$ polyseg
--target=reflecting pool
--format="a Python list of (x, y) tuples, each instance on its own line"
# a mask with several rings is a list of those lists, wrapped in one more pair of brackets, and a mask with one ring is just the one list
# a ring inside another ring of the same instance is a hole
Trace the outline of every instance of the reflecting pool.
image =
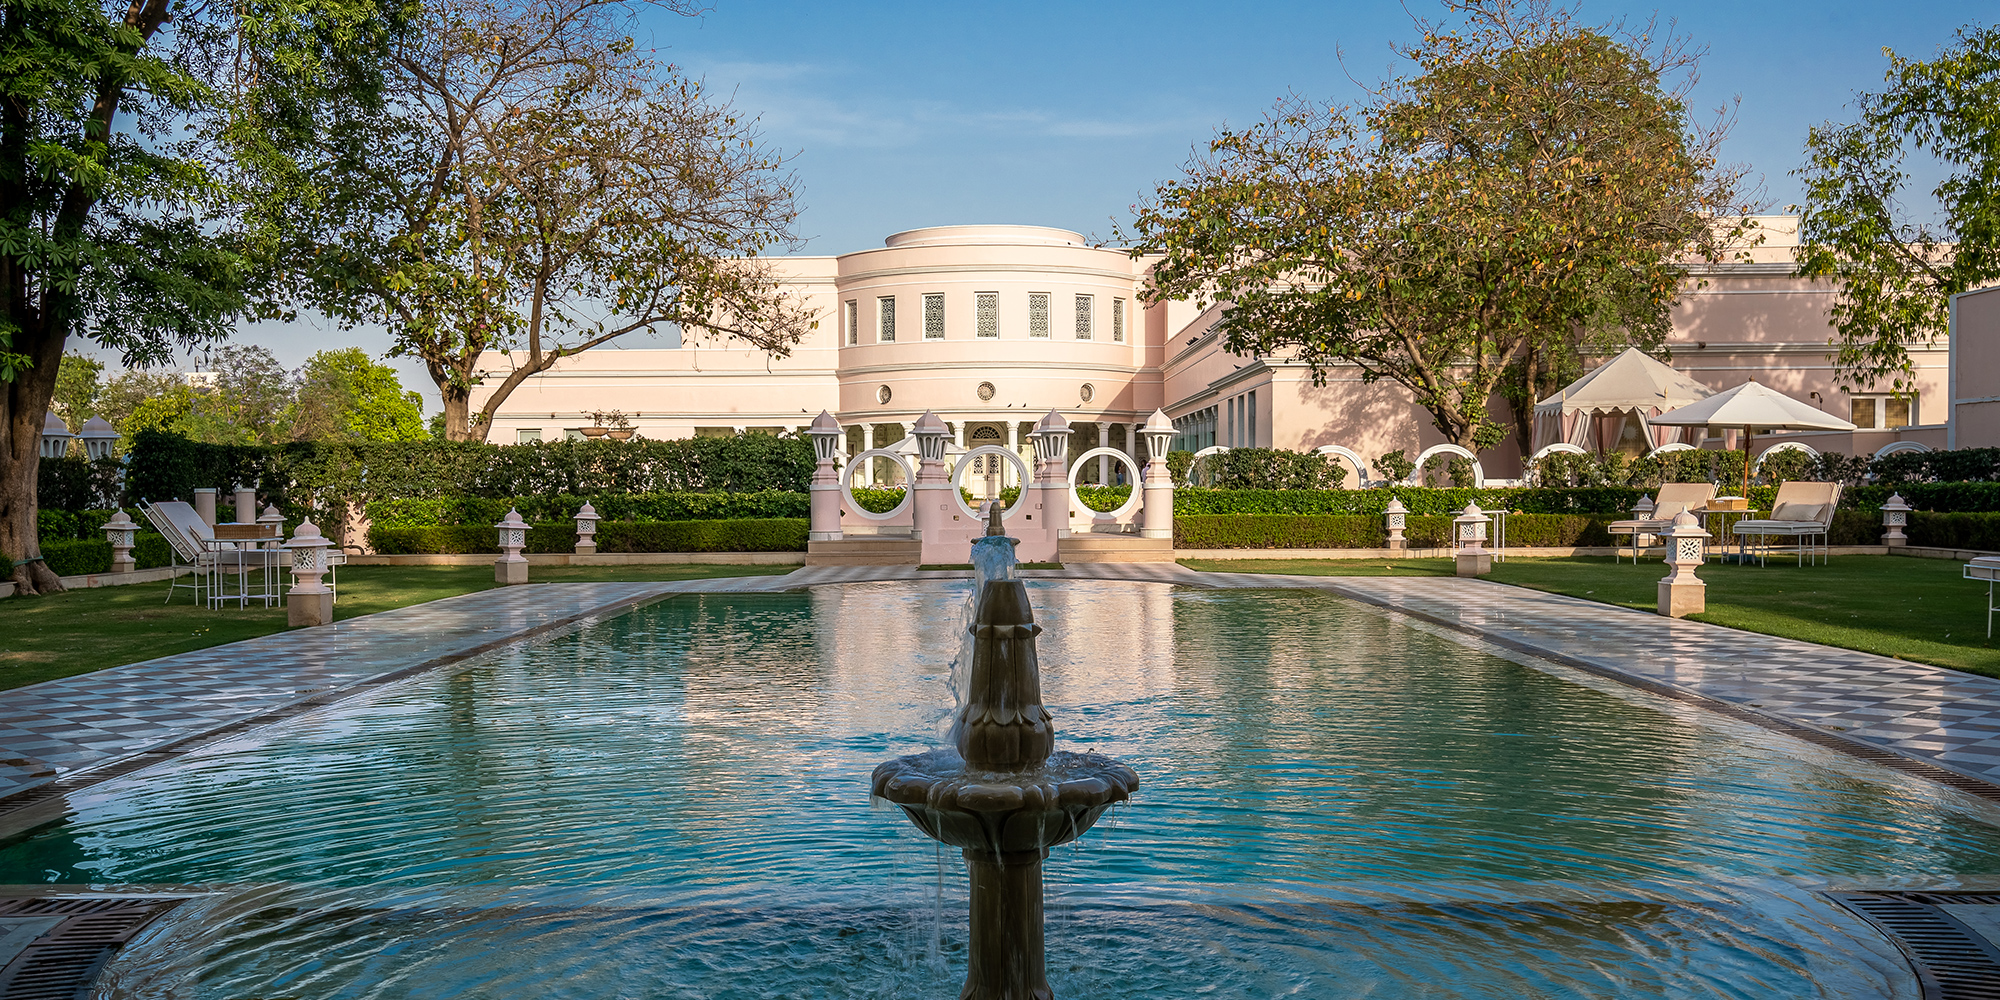
[[(1034, 584), (1046, 696), (1063, 746), (1125, 760), (1146, 783), (1088, 839), (1049, 858), (1049, 978), (1059, 997), (1915, 997), (1915, 985), (1893, 947), (1811, 890), (2000, 883), (2000, 829), (1988, 804), (1747, 726), (1499, 658), (1325, 594), (1063, 581)], [(938, 743), (951, 705), (947, 679), (965, 585), (854, 584), (783, 595), (683, 595), (566, 636), (418, 678), (75, 795), (73, 816), (0, 848), (0, 883), (58, 883), (208, 893), (159, 921), (118, 956), (99, 988), (105, 998), (950, 997), (963, 974), (964, 864), (865, 795), (874, 763)]]

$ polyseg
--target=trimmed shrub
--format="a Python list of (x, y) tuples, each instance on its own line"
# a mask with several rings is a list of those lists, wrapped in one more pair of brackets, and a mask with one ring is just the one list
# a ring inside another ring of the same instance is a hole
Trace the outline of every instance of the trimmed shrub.
[(1103, 513), (1114, 511), (1124, 505), (1131, 496), (1133, 487), (1129, 485), (1109, 486), (1094, 486), (1079, 484), (1076, 489), (1077, 496), (1088, 509)]
[[(600, 552), (804, 551), (809, 531), (809, 520), (785, 518), (658, 522), (601, 522), (596, 541)], [(478, 525), (445, 525), (409, 528), (370, 528), (370, 545), (381, 555), (499, 553), (496, 529)], [(526, 551), (533, 553), (573, 553), (576, 538), (573, 522), (550, 522), (530, 525)]]
[[(1193, 515), (1176, 518), (1175, 545), (1180, 548), (1379, 548), (1386, 544), (1387, 534), (1382, 517), (1355, 515)], [(1508, 521), (1509, 547), (1588, 547), (1614, 544), (1605, 527), (1614, 518), (1577, 515), (1515, 514)], [(1444, 547), (1451, 538), (1452, 516), (1411, 516), (1406, 523), (1405, 536), (1414, 548)]]
[[(1917, 511), (1910, 514), (1910, 524), (1906, 530), (1912, 545), (1945, 548), (1959, 548), (1992, 551), (2000, 551), (2000, 514), (1984, 512), (1966, 512), (1938, 513)], [(1879, 519), (1875, 519), (1875, 538), (1880, 534)]]
[(585, 502), (590, 502), (604, 521), (671, 521), (809, 517), (809, 494), (779, 490), (733, 493), (670, 492), (491, 498), (461, 496), (423, 499), (399, 498), (370, 501), (364, 510), (372, 526), (395, 528), (459, 525), (491, 526), (501, 520), (510, 508), (519, 510), (526, 521), (551, 522), (572, 518)]
[(101, 538), (52, 540), (41, 543), (44, 564), (59, 576), (72, 576), (107, 572), (110, 568), (112, 548), (109, 542)]
[(1200, 549), (1252, 548), (1376, 548), (1386, 543), (1386, 532), (1381, 518), (1361, 515), (1192, 515), (1175, 518), (1174, 544), (1177, 548)]
[(1570, 489), (1543, 488), (1443, 489), (1400, 487), (1393, 490), (1226, 490), (1183, 488), (1176, 490), (1175, 516), (1211, 514), (1380, 514), (1394, 495), (1414, 514), (1455, 514), (1471, 501), (1484, 508), (1519, 510), (1530, 513), (1614, 515), (1625, 518), (1639, 497), (1651, 491), (1625, 487)]
[(164, 536), (156, 532), (137, 532), (134, 538), (134, 546), (132, 554), (135, 561), (135, 569), (142, 570), (167, 566), (171, 564), (173, 557), (172, 551)]

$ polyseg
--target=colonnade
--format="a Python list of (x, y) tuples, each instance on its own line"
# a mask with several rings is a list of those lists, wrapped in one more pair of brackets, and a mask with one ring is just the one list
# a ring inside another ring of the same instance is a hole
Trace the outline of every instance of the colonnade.
[[(977, 446), (971, 437), (973, 425), (999, 423), (1005, 425), (1002, 440), (994, 443), (1008, 448), (1032, 469), (1035, 461), (1028, 435), (1035, 422), (1011, 417), (1000, 421), (989, 416), (946, 419), (954, 442), (961, 451), (968, 451)], [(1072, 424), (1072, 438), (1081, 438), (1083, 426), (1096, 428), (1096, 447), (1115, 447), (1129, 457), (1136, 469), (1150, 459), (1141, 445), (1144, 421), (1088, 421)], [(858, 422), (847, 426), (859, 429), (861, 448), (855, 449), (851, 440), (842, 439), (843, 448), (850, 455), (872, 448), (886, 448), (896, 444), (909, 434), (909, 426), (899, 422)], [(892, 484), (900, 477), (893, 463), (877, 461), (859, 472), (857, 485), (879, 486)], [(1114, 484), (1115, 477), (1125, 472), (1111, 456), (1101, 455), (1095, 458), (1094, 478), (1088, 471), (1085, 478), (1101, 485)], [(1019, 487), (1018, 473), (1011, 463), (1000, 461), (996, 488)], [(1074, 456), (1090, 449), (1079, 440), (1073, 440), (1068, 454)], [(1113, 428), (1123, 432), (1113, 436)]]

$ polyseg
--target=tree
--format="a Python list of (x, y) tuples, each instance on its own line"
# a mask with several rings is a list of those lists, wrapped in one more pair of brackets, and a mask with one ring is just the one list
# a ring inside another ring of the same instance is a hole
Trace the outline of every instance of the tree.
[(422, 441), (431, 438), (423, 419), (421, 395), (404, 391), (393, 368), (374, 363), (362, 349), (352, 348), (315, 353), (297, 373), (298, 395), (290, 421), (293, 440), (350, 441)]
[[(1806, 164), (1794, 173), (1804, 179), (1807, 201), (1801, 208), (1799, 274), (1832, 279), (1843, 293), (1832, 310), (1839, 378), (1862, 391), (1885, 379), (1898, 393), (1915, 388), (1908, 345), (1929, 342), (1947, 332), (1949, 296), (2000, 280), (2000, 27), (1967, 28), (1931, 62), (1907, 60), (1884, 48), (1890, 63), (1883, 92), (1857, 94), (1858, 121), (1844, 124), (1825, 123), (1809, 131)], [(1928, 204), (1905, 200), (1905, 158), (1915, 151), (1947, 167), (1947, 177), (1931, 190)], [(1936, 224), (1919, 221), (1934, 208), (1940, 218)]]
[(270, 444), (290, 440), (288, 415), (296, 400), (297, 384), (291, 374), (280, 364), (270, 350), (258, 345), (246, 345), (219, 352), (212, 363), (213, 385), (199, 396), (208, 404), (201, 408), (217, 430), (189, 435), (199, 440), (235, 443)]
[(97, 415), (96, 402), (101, 391), (100, 377), (104, 369), (103, 363), (81, 355), (68, 352), (61, 359), (50, 407), (74, 429), (79, 429), (84, 422)]
[(292, 0), (197, 6), (170, 12), (170, 0), (131, 0), (108, 7), (89, 0), (9, 0), (0, 13), (0, 196), (0, 549), (15, 559), (12, 578), (22, 594), (60, 590), (59, 578), (41, 562), (36, 513), (39, 422), (52, 400), (67, 340), (77, 334), (120, 353), (127, 365), (162, 361), (174, 347), (223, 337), (247, 302), (245, 251), (231, 233), (226, 205), (229, 173), (213, 154), (215, 139), (245, 115), (276, 123), (328, 97), (361, 94), (369, 77), (364, 50), (387, 24), (368, 0)]
[[(325, 133), (311, 166), (261, 196), (257, 215), (271, 231), (304, 234), (281, 248), (299, 275), (299, 302), (348, 322), (384, 321), (397, 339), (392, 354), (419, 357), (439, 389), (449, 438), (483, 440), (492, 415), (522, 381), (567, 357), (632, 333), (677, 325), (686, 336), (734, 338), (781, 357), (814, 325), (756, 255), (774, 244), (787, 244), (795, 210), (780, 156), (761, 150), (752, 123), (635, 47), (610, 0), (428, 0), (419, 32), (393, 46), (386, 66), (399, 99), (379, 117), (338, 122)], [(512, 351), (480, 414), (470, 412), (470, 393), (488, 377), (479, 364), (485, 351)], [(662, 0), (665, 9), (693, 12), (676, 0)]]
[(1265, 356), (1282, 353), (1308, 364), (1319, 383), (1336, 363), (1357, 366), (1366, 381), (1388, 379), (1408, 389), (1448, 440), (1473, 449), (1489, 448), (1505, 435), (1486, 407), (1512, 364), (1527, 387), (1538, 386), (1567, 346), (1606, 336), (1645, 344), (1662, 338), (1690, 259), (1718, 259), (1743, 227), (1715, 224), (1716, 216), (1734, 210), (1739, 171), (1718, 169), (1715, 154), (1726, 120), (1704, 128), (1691, 120), (1685, 97), (1697, 56), (1679, 43), (1578, 25), (1568, 13), (1539, 2), (1470, 0), (1446, 5), (1466, 18), (1462, 30), (1421, 23), (1422, 42), (1398, 51), (1416, 70), (1386, 83), (1358, 110), (1285, 100), (1263, 122), (1241, 131), (1222, 130), (1179, 179), (1163, 183), (1137, 211), (1134, 255), (1160, 254), (1147, 297), (1228, 301), (1220, 326), (1230, 351)]

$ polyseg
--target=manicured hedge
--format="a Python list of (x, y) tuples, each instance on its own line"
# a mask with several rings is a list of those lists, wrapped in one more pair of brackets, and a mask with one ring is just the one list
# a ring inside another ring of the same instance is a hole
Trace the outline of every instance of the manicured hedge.
[[(599, 552), (711, 552), (804, 551), (810, 524), (805, 518), (747, 519), (658, 522), (605, 522), (599, 525), (597, 540)], [(421, 554), (498, 553), (497, 532), (493, 527), (476, 525), (449, 525), (411, 528), (371, 528), (368, 541), (378, 554)], [(573, 553), (576, 538), (573, 522), (552, 522), (530, 525), (526, 550), (531, 553)]]
[(1175, 492), (1176, 517), (1209, 514), (1362, 514), (1379, 516), (1394, 495), (1413, 515), (1454, 514), (1473, 501), (1486, 510), (1502, 508), (1540, 514), (1582, 514), (1627, 516), (1636, 499), (1653, 491), (1625, 487), (1460, 489), (1401, 487), (1392, 490), (1229, 490), (1182, 487)]
[[(1361, 515), (1193, 515), (1175, 518), (1175, 542), (1176, 548), (1380, 548), (1386, 544), (1387, 532), (1381, 517)], [(1520, 514), (1509, 517), (1507, 542), (1510, 547), (1548, 547), (1603, 546), (1613, 544), (1604, 526), (1616, 518), (1576, 515)], [(1450, 539), (1452, 518), (1444, 515), (1412, 516), (1406, 522), (1405, 537), (1413, 547), (1440, 547)]]
[[(108, 539), (99, 538), (45, 539), (40, 542), (45, 564), (59, 576), (69, 576), (106, 573), (110, 571), (113, 552)], [(136, 569), (149, 569), (169, 565), (170, 551), (164, 537), (155, 532), (140, 532), (135, 535), (133, 554)]]
[[(1911, 513), (1910, 524), (1906, 530), (1912, 545), (1946, 548), (1960, 548), (1993, 551), (2000, 551), (2000, 514), (1972, 512), (1934, 513), (1920, 511)], [(1877, 519), (1874, 530), (1878, 539), (1881, 528)]]
[(553, 522), (572, 518), (585, 502), (589, 502), (604, 521), (672, 521), (795, 518), (809, 517), (810, 501), (807, 493), (773, 490), (734, 493), (664, 492), (579, 496), (563, 494), (541, 497), (482, 498), (461, 496), (428, 499), (400, 498), (370, 501), (364, 509), (372, 527), (403, 528), (455, 525), (491, 526), (502, 519), (510, 508), (519, 510), (523, 518), (532, 522)]

